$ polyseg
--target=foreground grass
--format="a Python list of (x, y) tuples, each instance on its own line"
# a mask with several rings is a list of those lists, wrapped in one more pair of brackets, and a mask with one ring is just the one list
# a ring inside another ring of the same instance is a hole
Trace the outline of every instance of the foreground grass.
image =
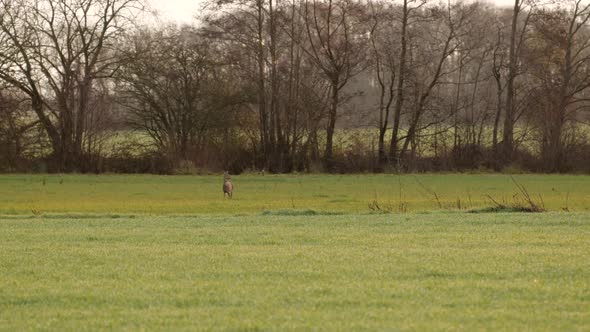
[[(492, 205), (488, 195), (499, 201), (512, 201), (514, 197), (519, 197), (518, 190), (509, 175), (438, 174), (434, 175), (347, 175), (234, 176), (236, 191), (234, 201), (223, 200), (221, 188), (221, 176), (152, 176), (148, 175), (126, 176), (113, 175), (101, 176), (67, 175), (9, 175), (0, 176), (0, 215), (89, 213), (140, 214), (205, 214), (224, 215), (259, 214), (265, 211), (292, 210), (308, 210), (350, 213), (369, 213), (369, 203), (377, 201), (380, 208), (393, 211), (406, 210), (410, 212), (440, 210), (476, 209)], [(516, 175), (516, 179), (525, 186), (536, 200), (542, 200), (548, 209), (554, 211), (590, 211), (590, 176), (532, 175)]]
[(102, 219), (0, 218), (0, 331), (113, 329), (144, 330), (338, 330), (509, 330), (513, 331), (584, 330), (590, 326), (590, 265), (588, 258), (590, 243), (590, 219), (588, 213), (510, 214), (435, 214), (289, 217), (276, 216), (173, 218), (161, 217)]

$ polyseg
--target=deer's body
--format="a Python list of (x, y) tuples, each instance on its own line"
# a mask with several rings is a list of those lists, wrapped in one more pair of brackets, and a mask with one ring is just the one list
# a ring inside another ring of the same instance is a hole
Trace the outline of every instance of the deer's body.
[(223, 188), (224, 198), (227, 194), (227, 197), (231, 198), (233, 197), (233, 193), (234, 187), (228, 172), (225, 172), (224, 175), (224, 179)]

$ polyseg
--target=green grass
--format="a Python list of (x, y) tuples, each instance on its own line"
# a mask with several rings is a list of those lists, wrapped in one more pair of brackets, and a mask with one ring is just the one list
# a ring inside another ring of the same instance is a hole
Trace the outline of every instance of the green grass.
[(233, 176), (236, 189), (234, 200), (223, 199), (221, 176), (166, 176), (0, 175), (0, 331), (53, 330), (226, 330), (230, 331), (297, 330), (416, 330), (510, 330), (586, 330), (590, 324), (590, 267), (588, 260), (590, 244), (590, 176), (519, 175), (514, 178), (552, 212), (537, 214), (509, 213), (485, 213), (495, 210), (487, 196), (510, 203), (521, 195), (509, 175), (441, 174), (436, 175), (348, 175)]
[(398, 215), (285, 216), (281, 215), (230, 217), (183, 217), (55, 218), (0, 217), (0, 330), (11, 331), (41, 330), (71, 331), (90, 330), (225, 330), (231, 331), (296, 330), (369, 330), (532, 331), (587, 330), (590, 325), (590, 268), (588, 257), (590, 245), (590, 219), (588, 213), (499, 214), (430, 213)]
[[(499, 201), (512, 202), (518, 190), (508, 175), (468, 174), (438, 174), (434, 175), (345, 175), (233, 176), (236, 189), (233, 201), (222, 199), (222, 176), (153, 176), (147, 175), (125, 176), (113, 175), (97, 176), (75, 175), (0, 175), (0, 215), (62, 214), (177, 215), (248, 215), (286, 211), (314, 211), (318, 213), (348, 213), (360, 214), (373, 212), (368, 205), (376, 200), (382, 209), (397, 212), (402, 204), (411, 212), (439, 210), (466, 210), (486, 208), (492, 206), (488, 195)], [(562, 211), (565, 207), (572, 211), (590, 211), (590, 176), (558, 175), (515, 175), (516, 179), (527, 188), (535, 199), (542, 200), (550, 211)]]

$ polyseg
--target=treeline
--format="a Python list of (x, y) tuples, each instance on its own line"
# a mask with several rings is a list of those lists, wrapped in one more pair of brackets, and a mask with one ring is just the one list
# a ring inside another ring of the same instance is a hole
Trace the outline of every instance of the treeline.
[(233, 0), (208, 2), (193, 25), (142, 23), (150, 11), (141, 0), (0, 0), (0, 170), (14, 172), (126, 172), (191, 173), (201, 170), (267, 170), (273, 172), (314, 171), (341, 172), (428, 171), (476, 169), (554, 172), (590, 172), (590, 2), (579, 0), (565, 0), (546, 5), (534, 0), (516, 0), (512, 8), (500, 8), (484, 2), (418, 0), (326, 1)]

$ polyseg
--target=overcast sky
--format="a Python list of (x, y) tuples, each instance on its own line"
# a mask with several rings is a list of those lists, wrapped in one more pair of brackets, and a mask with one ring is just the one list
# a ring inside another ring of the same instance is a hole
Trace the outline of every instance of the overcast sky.
[[(149, 0), (154, 8), (162, 15), (164, 19), (172, 19), (181, 22), (190, 22), (193, 16), (197, 13), (202, 2), (199, 0)], [(514, 4), (514, 0), (487, 0), (490, 2), (494, 2), (500, 5), (509, 5)]]

